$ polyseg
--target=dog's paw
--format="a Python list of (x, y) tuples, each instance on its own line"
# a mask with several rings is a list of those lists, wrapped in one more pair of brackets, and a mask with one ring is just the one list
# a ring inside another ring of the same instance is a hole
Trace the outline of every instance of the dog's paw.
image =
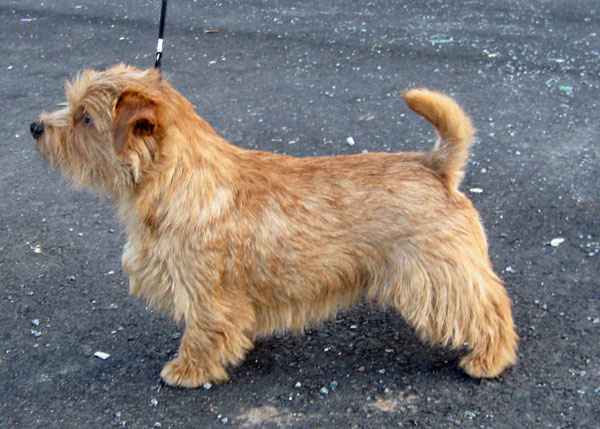
[(471, 356), (469, 355), (462, 358), (459, 365), (471, 378), (496, 378), (503, 372), (507, 365), (500, 365), (491, 359), (486, 359), (481, 356)]
[(167, 363), (163, 368), (160, 374), (163, 381), (167, 384), (172, 386), (190, 388), (196, 388), (210, 381), (207, 376), (204, 370), (195, 366), (189, 362), (179, 358), (175, 358)]
[(468, 356), (461, 359), (459, 366), (464, 370), (466, 374), (473, 378), (488, 378), (487, 374), (488, 372), (480, 358), (475, 358)]

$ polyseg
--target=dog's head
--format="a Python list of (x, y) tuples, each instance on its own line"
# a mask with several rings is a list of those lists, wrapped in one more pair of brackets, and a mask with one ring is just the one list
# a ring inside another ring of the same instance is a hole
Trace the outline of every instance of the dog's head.
[(31, 132), (43, 157), (78, 184), (120, 196), (138, 183), (151, 163), (155, 162), (164, 133), (173, 117), (173, 113), (166, 110), (165, 96), (176, 97), (172, 88), (156, 70), (142, 70), (123, 65), (117, 65), (105, 71), (85, 70), (76, 79), (65, 84), (66, 102), (63, 108), (51, 113), (43, 113), (31, 126)]

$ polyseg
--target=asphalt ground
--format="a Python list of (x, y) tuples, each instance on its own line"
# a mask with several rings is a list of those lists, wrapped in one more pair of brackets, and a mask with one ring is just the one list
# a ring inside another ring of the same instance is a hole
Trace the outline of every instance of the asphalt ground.
[[(179, 330), (173, 323), (127, 295), (127, 281), (119, 265), (124, 237), (108, 201), (74, 189), (38, 157), (27, 128), (39, 112), (63, 100), (63, 81), (86, 67), (103, 68), (122, 61), (143, 67), (152, 65), (160, 2), (2, 0), (0, 7), (0, 95), (2, 102), (0, 136), (0, 428), (134, 427), (190, 428), (257, 427), (597, 428), (600, 424), (600, 178), (600, 4), (597, 0), (463, 1), (171, 1), (168, 14), (163, 72), (222, 134), (237, 145), (300, 156), (426, 149), (434, 142), (431, 128), (403, 105), (398, 93), (415, 85), (436, 88), (454, 95), (471, 115), (479, 131), (463, 186), (480, 211), (487, 229), (495, 267), (507, 283), (521, 340), (518, 365), (497, 380), (473, 381), (457, 369), (455, 354), (423, 346), (399, 316), (361, 306), (300, 337), (282, 336), (260, 341), (227, 384), (194, 390), (168, 388), (159, 381), (159, 369), (177, 350)], [(93, 356), (98, 350), (111, 355), (106, 361)]]

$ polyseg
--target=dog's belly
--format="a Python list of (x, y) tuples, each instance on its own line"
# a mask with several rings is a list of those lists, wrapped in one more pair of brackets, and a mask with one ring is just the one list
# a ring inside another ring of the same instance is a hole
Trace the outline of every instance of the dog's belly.
[(365, 292), (359, 288), (346, 288), (334, 293), (324, 293), (317, 299), (313, 301), (289, 300), (279, 303), (275, 306), (267, 304), (259, 304), (256, 308), (256, 337), (268, 336), (274, 333), (292, 332), (298, 334), (303, 333), (304, 330), (319, 324), (324, 321), (335, 317), (338, 312), (349, 308), (361, 300)]

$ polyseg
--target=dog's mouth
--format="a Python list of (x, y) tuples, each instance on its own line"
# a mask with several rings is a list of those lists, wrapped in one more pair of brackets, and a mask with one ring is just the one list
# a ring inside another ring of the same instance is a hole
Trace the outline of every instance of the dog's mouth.
[(48, 161), (52, 162), (53, 156), (52, 158), (51, 148), (49, 147), (48, 136), (52, 131), (46, 128), (44, 132), (40, 137), (35, 139), (35, 146), (38, 152), (42, 157)]

